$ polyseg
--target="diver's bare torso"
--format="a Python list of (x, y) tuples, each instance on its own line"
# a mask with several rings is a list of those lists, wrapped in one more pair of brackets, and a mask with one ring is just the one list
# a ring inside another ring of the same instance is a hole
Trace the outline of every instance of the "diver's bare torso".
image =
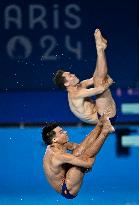
[(71, 110), (74, 114), (76, 116), (83, 121), (87, 123), (91, 123), (92, 124), (96, 123), (98, 119), (97, 114), (96, 105), (94, 101), (90, 98), (83, 98), (79, 97), (79, 99), (76, 94), (77, 93), (72, 93), (68, 92), (68, 98), (69, 106)]
[(102, 93), (97, 95), (96, 96), (96, 102), (95, 102), (89, 97), (84, 98), (80, 97), (77, 97), (78, 91), (80, 89), (82, 89), (82, 87), (80, 83), (80, 88), (75, 92), (68, 92), (68, 99), (69, 105), (71, 110), (74, 114), (76, 116), (81, 120), (87, 123), (94, 124), (98, 121), (98, 112), (100, 116), (104, 113), (109, 117), (111, 118), (115, 116), (116, 112), (116, 108), (115, 103), (112, 97), (110, 90), (108, 89)]
[(61, 188), (62, 182), (64, 178), (65, 174), (65, 170), (61, 167), (63, 166), (59, 166), (57, 162), (56, 155), (59, 154), (59, 150), (56, 148), (54, 148), (50, 146), (48, 146), (43, 159), (43, 165), (46, 177), (47, 177), (47, 179), (51, 185), (56, 191), (61, 193)]

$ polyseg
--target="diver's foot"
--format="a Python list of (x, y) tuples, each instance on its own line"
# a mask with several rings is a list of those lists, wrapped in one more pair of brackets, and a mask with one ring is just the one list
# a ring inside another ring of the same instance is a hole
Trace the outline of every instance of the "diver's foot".
[(99, 119), (99, 121), (103, 124), (105, 124), (109, 122), (109, 118), (104, 112)]
[(96, 29), (94, 34), (96, 43), (96, 48), (98, 52), (106, 49), (107, 45), (107, 40), (104, 38), (103, 37), (101, 34), (100, 30), (98, 29)]
[(105, 118), (108, 119), (104, 122), (103, 126), (104, 130), (106, 130), (110, 133), (115, 132), (115, 129), (112, 125), (108, 117)]

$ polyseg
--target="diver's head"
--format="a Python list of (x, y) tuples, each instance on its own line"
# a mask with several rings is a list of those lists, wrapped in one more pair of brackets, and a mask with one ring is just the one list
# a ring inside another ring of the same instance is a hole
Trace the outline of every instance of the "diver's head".
[(72, 74), (72, 73), (61, 70), (58, 70), (56, 73), (56, 74), (53, 80), (54, 80), (55, 84), (60, 88), (62, 89), (66, 89), (70, 86), (74, 86), (78, 84), (79, 83), (79, 79), (74, 75), (76, 74)]

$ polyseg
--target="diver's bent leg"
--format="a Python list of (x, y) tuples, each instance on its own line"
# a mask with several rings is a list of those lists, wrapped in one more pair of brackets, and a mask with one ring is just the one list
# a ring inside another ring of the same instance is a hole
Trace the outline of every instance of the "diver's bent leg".
[(90, 146), (83, 154), (89, 157), (93, 157), (97, 155), (101, 148), (108, 136), (109, 132), (109, 130), (104, 128), (99, 136), (94, 142), (94, 144), (93, 142)]
[(93, 143), (100, 134), (103, 127), (102, 123), (99, 121), (95, 128), (89, 133), (86, 137), (73, 152), (73, 154), (76, 156), (80, 156), (83, 152), (84, 154), (84, 151), (89, 147), (87, 146), (91, 146), (89, 145)]
[(108, 69), (106, 59), (105, 52), (103, 51), (99, 51), (98, 55), (97, 56), (96, 68), (93, 76), (96, 78), (98, 78), (102, 79), (102, 80), (106, 78), (108, 71)]
[(76, 156), (84, 156), (84, 155), (89, 157), (93, 157), (98, 153), (102, 146), (109, 133), (114, 131), (114, 129), (109, 120), (105, 121), (104, 122), (103, 127), (99, 136), (87, 146), (85, 150), (85, 148), (83, 149), (82, 150), (81, 155), (80, 152), (76, 152), (79, 150), (74, 150), (76, 151), (72, 153)]
[(105, 79), (108, 71), (107, 63), (105, 54), (105, 50), (107, 46), (107, 41), (105, 40), (101, 34), (100, 30), (98, 29), (96, 29), (94, 34), (96, 43), (97, 57), (96, 68), (93, 76), (96, 78), (96, 81), (101, 80), (101, 81)]

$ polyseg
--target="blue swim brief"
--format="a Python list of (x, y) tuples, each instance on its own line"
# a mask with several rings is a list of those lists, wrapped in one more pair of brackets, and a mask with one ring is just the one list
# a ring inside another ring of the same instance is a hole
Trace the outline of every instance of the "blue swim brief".
[(62, 191), (61, 195), (66, 198), (68, 199), (72, 199), (76, 197), (78, 195), (74, 195), (70, 194), (68, 189), (67, 189), (65, 181), (64, 182), (62, 185)]

